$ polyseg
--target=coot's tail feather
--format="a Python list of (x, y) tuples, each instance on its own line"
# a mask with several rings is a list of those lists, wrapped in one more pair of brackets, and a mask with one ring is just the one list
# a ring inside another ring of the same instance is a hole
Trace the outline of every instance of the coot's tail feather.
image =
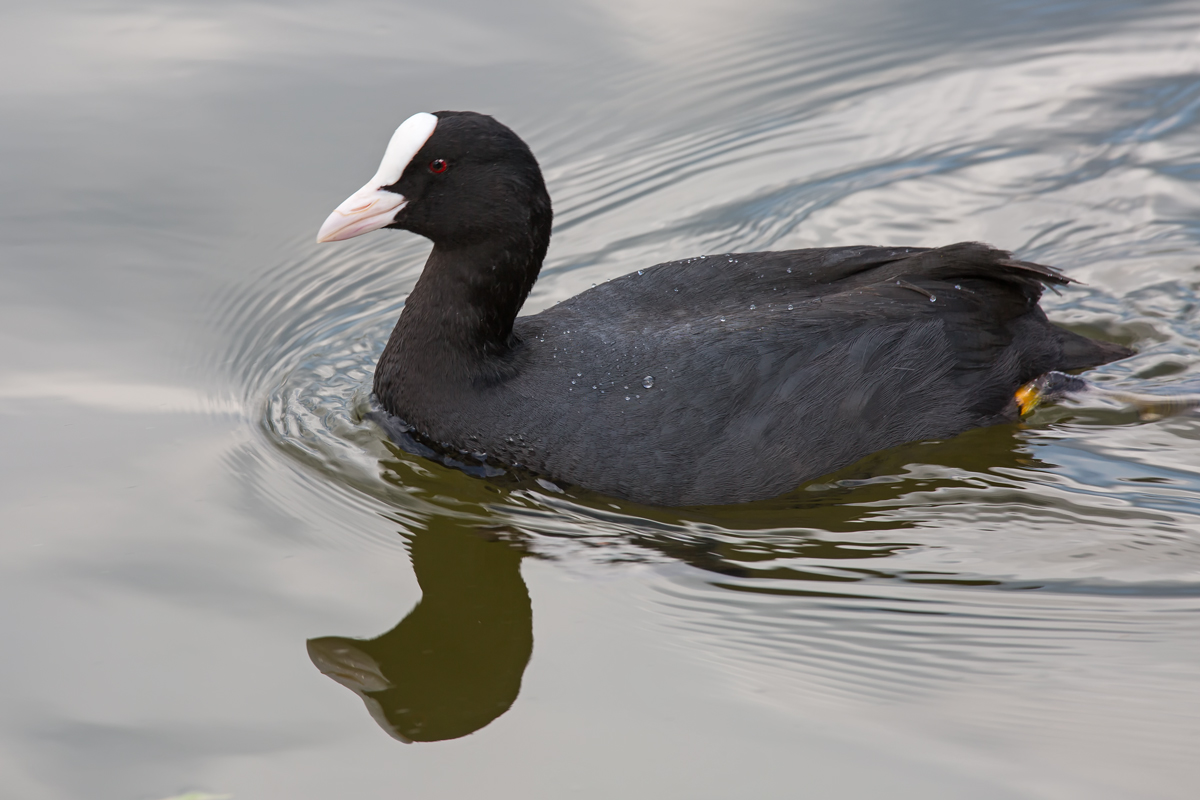
[(1061, 359), (1056, 369), (1067, 371), (1087, 369), (1132, 356), (1134, 351), (1120, 344), (1095, 340), (1055, 326), (1061, 349)]
[(1011, 253), (980, 242), (962, 242), (925, 251), (896, 264), (907, 272), (915, 271), (929, 277), (944, 280), (958, 278), (985, 278), (1023, 284), (1040, 296), (1041, 286), (1066, 285), (1074, 281), (1052, 267), (1013, 258)]
[[(1013, 314), (1024, 317), (1035, 305), (1045, 286), (1054, 287), (1075, 282), (1052, 267), (1013, 258), (1011, 253), (978, 242), (964, 242), (922, 252), (888, 266), (899, 274), (928, 277), (943, 281), (981, 279), (1017, 287), (1024, 299), (1010, 309)], [(1039, 310), (1033, 313), (1038, 322), (1037, 331), (1029, 336), (1029, 342), (1046, 342), (1046, 331), (1053, 331), (1051, 341), (1057, 340), (1057, 353), (1051, 348), (1049, 368), (1068, 371), (1090, 368), (1131, 356), (1133, 351), (1119, 344), (1094, 340), (1050, 324)], [(991, 297), (994, 307), (998, 307), (999, 297)], [(1038, 364), (1037, 369), (1043, 369), (1048, 365)]]

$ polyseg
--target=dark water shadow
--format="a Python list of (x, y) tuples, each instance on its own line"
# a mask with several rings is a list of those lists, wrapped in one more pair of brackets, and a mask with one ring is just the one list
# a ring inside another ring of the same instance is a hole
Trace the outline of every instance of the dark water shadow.
[(929, 495), (941, 489), (976, 489), (986, 483), (1013, 484), (1013, 472), (1052, 471), (1056, 466), (1038, 457), (1026, 439), (1024, 425), (1008, 424), (968, 431), (951, 439), (911, 443), (872, 454), (842, 469), (767, 500), (725, 506), (655, 507), (612, 498), (569, 484), (554, 485), (517, 470), (484, 478), (422, 457), (385, 441), (393, 457), (379, 460), (381, 478), (400, 497), (425, 500), (424, 511), (403, 511), (397, 506), (397, 520), (409, 528), (425, 526), (431, 512), (472, 521), (475, 526), (501, 520), (532, 538), (568, 538), (586, 542), (592, 532), (607, 540), (616, 533), (622, 539), (700, 567), (718, 571), (707, 539), (724, 534), (752, 545), (764, 561), (780, 555), (851, 559), (885, 556), (913, 543), (901, 541), (885, 544), (855, 540), (854, 534), (918, 528), (919, 520), (889, 515), (894, 508), (911, 505), (915, 495)]
[(989, 579), (973, 574), (910, 572), (887, 563), (905, 550), (930, 546), (919, 533), (920, 517), (888, 515), (922, 502), (942, 489), (962, 495), (954, 503), (984, 502), (979, 494), (1022, 482), (1012, 474), (1057, 468), (1036, 456), (1019, 424), (972, 430), (950, 440), (909, 444), (872, 455), (848, 467), (772, 500), (726, 507), (658, 508), (626, 503), (568, 486), (558, 493), (530, 489), (524, 476), (477, 477), (395, 448), (379, 463), (386, 483), (424, 502), (391, 512), (407, 542), (423, 598), (394, 629), (368, 640), (331, 636), (309, 640), (308, 653), (318, 670), (359, 695), (374, 720), (392, 737), (403, 742), (449, 740), (473, 734), (506, 712), (517, 699), (533, 646), (531, 601), (519, 569), (525, 556), (557, 558), (549, 542), (562, 539), (618, 561), (647, 557), (682, 562), (707, 574), (709, 586), (731, 592), (878, 600), (874, 592), (851, 587), (878, 581), (1026, 590), (1040, 588), (1028, 582)]
[(308, 654), (322, 673), (359, 695), (373, 718), (391, 737), (404, 742), (448, 740), (463, 737), (482, 728), (507, 711), (517, 698), (533, 644), (531, 603), (519, 565), (525, 553), (506, 540), (504, 531), (482, 529), (451, 517), (433, 517), (424, 530), (407, 535), (415, 574), (424, 596), (392, 630), (368, 641), (332, 636), (308, 640)]

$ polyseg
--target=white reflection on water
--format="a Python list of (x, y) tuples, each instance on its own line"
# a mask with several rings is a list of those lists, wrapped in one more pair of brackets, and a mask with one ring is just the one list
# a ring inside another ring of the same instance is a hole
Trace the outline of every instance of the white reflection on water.
[(113, 90), (178, 81), (221, 65), (292, 64), (302, 56), (367, 61), (405, 61), (463, 67), (552, 58), (557, 55), (552, 40), (529, 35), (516, 19), (504, 25), (492, 15), (475, 18), (425, 4), (361, 3), (354, 4), (298, 3), (284, 7), (270, 4), (150, 3), (83, 9), (52, 1), (38, 9), (24, 8), (9, 10), (0, 31), (0, 68), (21, 79), (0, 82), (0, 93), (37, 97)]
[(0, 410), (16, 401), (63, 401), (82, 408), (130, 414), (177, 413), (191, 413), (209, 415), (242, 415), (242, 407), (227, 399), (202, 396), (192, 387), (142, 383), (129, 383), (81, 373), (43, 373), (9, 374), (0, 379)]

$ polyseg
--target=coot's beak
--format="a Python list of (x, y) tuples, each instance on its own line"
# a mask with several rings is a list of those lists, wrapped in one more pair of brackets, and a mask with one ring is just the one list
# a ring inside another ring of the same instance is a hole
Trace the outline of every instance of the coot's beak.
[(318, 233), (317, 242), (321, 243), (348, 239), (385, 226), (394, 221), (395, 214), (407, 204), (407, 199), (402, 195), (390, 192), (381, 188), (375, 188), (370, 183), (356, 192), (337, 207), (323, 223)]
[(339, 205), (321, 226), (317, 239), (318, 243), (348, 239), (393, 223), (396, 214), (409, 202), (404, 196), (387, 188), (397, 183), (408, 165), (434, 132), (438, 119), (434, 114), (418, 113), (403, 122), (393, 134), (376, 175), (364, 186)]

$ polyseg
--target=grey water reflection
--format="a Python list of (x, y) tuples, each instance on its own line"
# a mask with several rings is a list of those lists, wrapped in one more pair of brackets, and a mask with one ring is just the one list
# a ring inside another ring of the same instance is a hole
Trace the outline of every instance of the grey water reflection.
[(308, 655), (320, 671), (358, 695), (377, 724), (392, 737), (403, 742), (428, 742), (460, 738), (482, 728), (509, 709), (517, 697), (533, 645), (532, 616), (529, 594), (519, 572), (523, 553), (498, 531), (478, 530), (450, 517), (433, 517), (425, 528), (406, 537), (423, 598), (394, 628), (368, 641), (329, 636), (308, 640)]

